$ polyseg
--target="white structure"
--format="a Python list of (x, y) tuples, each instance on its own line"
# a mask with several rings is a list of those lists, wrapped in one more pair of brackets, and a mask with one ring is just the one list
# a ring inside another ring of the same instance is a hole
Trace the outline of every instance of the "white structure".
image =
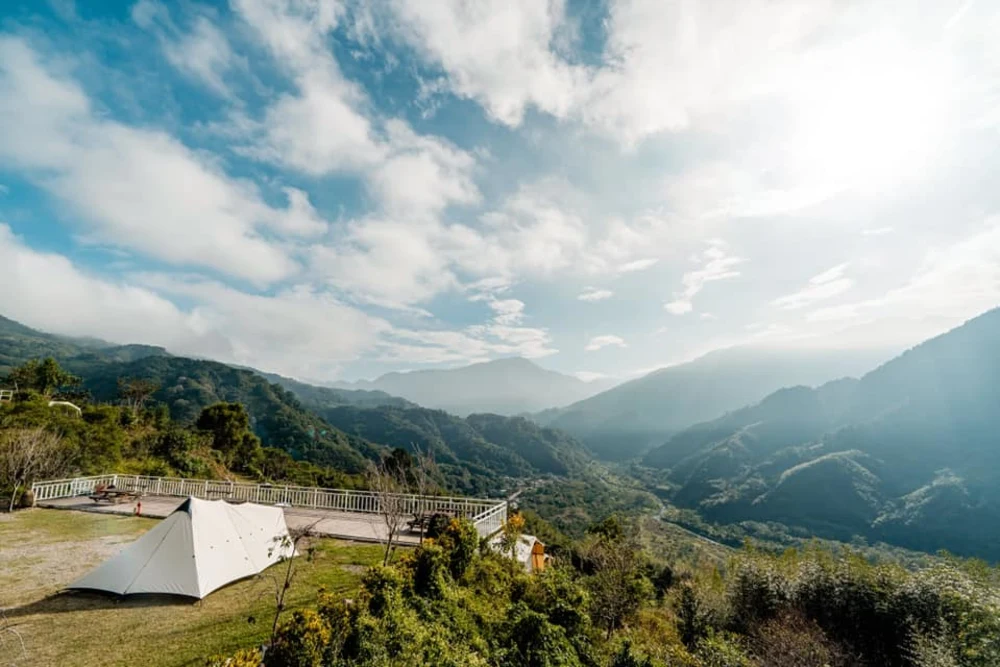
[(283, 511), (279, 508), (248, 503), (236, 505), (221, 500), (207, 501), (191, 497), (165, 519), (117, 555), (72, 584), (67, 588), (103, 590), (119, 594), (154, 593), (176, 594), (200, 599), (228, 583), (257, 574), (278, 561), (292, 550)]
[[(248, 501), (253, 503), (366, 515), (380, 514), (380, 495), (367, 491), (348, 490), (198, 479), (108, 474), (95, 476), (35, 482), (32, 487), (37, 502), (88, 495), (93, 494), (98, 485), (112, 485), (118, 490), (153, 496), (193, 497), (207, 499), (224, 499), (232, 501)], [(467, 518), (475, 525), (480, 536), (487, 537), (499, 530), (508, 517), (508, 502), (501, 500), (439, 496), (422, 496), (410, 494), (391, 494), (405, 514), (427, 516), (436, 513), (444, 513), (451, 516)]]
[[(528, 573), (543, 571), (549, 558), (544, 551), (545, 545), (533, 535), (521, 534), (518, 539), (514, 549), (514, 558)], [(497, 552), (507, 556), (511, 555), (509, 551), (501, 547), (502, 534), (497, 532), (489, 541), (490, 547)]]

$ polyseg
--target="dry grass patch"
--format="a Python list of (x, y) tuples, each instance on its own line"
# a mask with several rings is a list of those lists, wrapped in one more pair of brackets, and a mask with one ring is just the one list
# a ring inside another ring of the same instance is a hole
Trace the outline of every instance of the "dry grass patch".
[[(122, 599), (88, 592), (58, 593), (63, 587), (122, 548), (154, 525), (156, 520), (71, 511), (36, 509), (0, 516), (0, 607), (24, 639), (26, 655), (21, 657), (19, 644), (7, 641), (0, 649), (0, 664), (43, 666), (139, 665), (160, 666), (200, 665), (206, 655), (229, 652), (265, 641), (274, 609), (272, 569), (257, 577), (225, 587), (199, 602), (165, 596), (130, 596)], [(298, 573), (288, 599), (290, 610), (314, 603), (318, 587), (347, 594), (354, 590), (365, 567), (381, 559), (381, 547), (322, 539), (313, 541), (314, 559), (297, 561)]]

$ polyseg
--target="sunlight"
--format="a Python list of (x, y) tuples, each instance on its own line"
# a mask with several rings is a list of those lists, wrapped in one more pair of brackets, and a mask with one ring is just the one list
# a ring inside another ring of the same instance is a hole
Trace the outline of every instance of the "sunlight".
[(840, 51), (817, 67), (808, 67), (794, 97), (795, 119), (789, 143), (790, 166), (809, 182), (818, 179), (848, 188), (877, 191), (902, 181), (926, 167), (945, 137), (952, 97), (952, 87), (945, 62), (939, 58), (921, 57), (881, 44), (877, 47), (854, 47)]

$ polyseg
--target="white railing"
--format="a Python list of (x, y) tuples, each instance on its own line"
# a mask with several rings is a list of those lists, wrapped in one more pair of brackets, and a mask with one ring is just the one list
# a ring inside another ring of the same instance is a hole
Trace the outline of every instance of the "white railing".
[[(113, 486), (117, 489), (151, 495), (246, 501), (262, 504), (286, 504), (290, 506), (358, 513), (379, 513), (380, 499), (378, 494), (368, 491), (363, 491), (208, 480), (113, 474), (36, 482), (32, 486), (36, 502), (92, 494), (98, 485)], [(471, 519), (481, 536), (486, 536), (498, 530), (507, 516), (507, 501), (441, 496), (421, 496), (410, 494), (393, 494), (393, 502), (400, 502), (403, 513), (418, 516), (440, 512)]]

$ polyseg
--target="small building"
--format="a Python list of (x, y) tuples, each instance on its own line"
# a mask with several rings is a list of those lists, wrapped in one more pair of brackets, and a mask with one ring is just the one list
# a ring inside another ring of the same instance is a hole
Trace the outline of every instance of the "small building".
[[(545, 545), (537, 537), (530, 535), (520, 535), (515, 549), (514, 558), (522, 565), (526, 571), (530, 573), (544, 571), (550, 557), (545, 553)], [(509, 556), (509, 552), (505, 552), (501, 547), (502, 533), (497, 533), (490, 538), (489, 545), (494, 550)]]

